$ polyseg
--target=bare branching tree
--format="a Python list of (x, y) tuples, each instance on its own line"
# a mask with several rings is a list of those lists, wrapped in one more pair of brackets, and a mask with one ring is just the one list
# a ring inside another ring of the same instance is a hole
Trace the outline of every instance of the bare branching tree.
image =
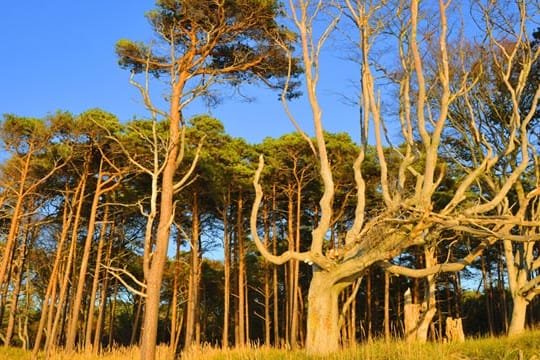
[[(534, 231), (515, 232), (516, 226), (533, 227), (540, 225), (534, 220), (525, 221), (513, 208), (510, 194), (533, 162), (535, 150), (531, 143), (531, 122), (537, 112), (540, 90), (538, 83), (527, 92), (528, 100), (526, 107), (523, 100), (533, 65), (540, 54), (529, 46), (527, 25), (539, 10), (521, 1), (504, 2), (492, 1), (475, 3), (473, 7), (483, 14), (486, 26), (455, 32), (453, 25), (461, 22), (459, 9), (451, 1), (423, 2), (416, 0), (390, 1), (360, 1), (344, 0), (329, 9), (327, 1), (292, 1), (288, 3), (291, 18), (298, 31), (301, 53), (305, 68), (304, 79), (315, 131), (314, 151), (324, 189), (320, 202), (320, 218), (311, 236), (309, 249), (304, 252), (290, 251), (274, 256), (259, 239), (257, 227), (258, 210), (264, 193), (259, 183), (264, 164), (262, 157), (254, 181), (256, 196), (251, 215), (252, 235), (259, 250), (267, 260), (277, 264), (293, 261), (304, 261), (312, 265), (313, 273), (309, 291), (306, 347), (308, 352), (322, 354), (338, 350), (340, 343), (339, 333), (340, 293), (362, 276), (370, 266), (377, 265), (393, 273), (416, 277), (429, 277), (443, 271), (459, 271), (480, 255), (484, 249), (501, 239), (528, 243), (540, 240)], [(323, 119), (318, 90), (321, 51), (343, 13), (357, 31), (358, 62), (361, 66), (360, 89), (361, 122), (363, 133), (357, 159), (351, 164), (356, 180), (356, 216), (339, 247), (330, 254), (323, 251), (333, 219), (334, 185), (323, 130)], [(469, 105), (482, 80), (480, 64), (464, 61), (465, 38), (469, 32), (483, 41), (486, 57), (498, 65), (494, 68), (508, 97), (504, 128), (495, 143), (486, 136), (483, 109), (476, 111)], [(368, 139), (373, 139), (380, 168), (380, 191), (383, 201), (382, 208), (374, 215), (366, 212), (366, 198), (362, 164)], [(446, 233), (474, 238), (476, 242), (464, 258), (448, 256), (446, 261), (437, 263), (434, 251), (440, 242), (439, 236)], [(460, 142), (473, 144), (476, 156), (465, 161), (448, 153), (447, 133), (455, 125), (451, 116), (455, 104), (464, 104), (468, 111), (460, 120), (463, 131), (454, 133)], [(426, 267), (421, 269), (405, 268), (392, 260), (418, 246), (424, 249)], [(390, 124), (400, 124), (399, 146), (392, 147), (385, 132)], [(390, 171), (388, 147), (400, 159), (395, 172)], [(384, 46), (386, 57), (377, 58), (373, 49)], [(522, 196), (531, 198), (538, 190), (535, 184)], [(442, 198), (443, 180), (453, 183)], [(425, 297), (428, 315), (433, 316), (429, 295)], [(451, 66), (457, 57), (462, 59), (460, 67)], [(516, 16), (512, 22), (502, 15), (511, 13)], [(375, 76), (375, 72), (384, 73), (385, 82)], [(514, 163), (501, 172), (501, 163)], [(393, 111), (385, 111), (384, 106), (393, 107)], [(397, 114), (389, 120), (388, 113)]]

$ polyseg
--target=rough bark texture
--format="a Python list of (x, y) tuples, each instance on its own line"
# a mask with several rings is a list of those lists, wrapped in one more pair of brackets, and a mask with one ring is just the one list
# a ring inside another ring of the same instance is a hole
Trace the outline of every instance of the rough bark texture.
[(339, 338), (339, 317), (338, 296), (343, 287), (333, 285), (327, 274), (316, 270), (315, 269), (312, 281), (309, 288), (308, 301), (309, 310), (307, 318), (307, 326), (306, 349), (310, 354), (324, 355), (338, 351), (340, 347)]
[(513, 297), (513, 304), (512, 315), (510, 325), (508, 331), (508, 335), (511, 336), (519, 335), (525, 331), (526, 313), (528, 303), (527, 299), (521, 296), (517, 295)]
[(446, 320), (446, 337), (449, 342), (461, 342), (465, 341), (465, 336), (463, 331), (462, 320), (461, 318), (457, 318), (447, 317)]

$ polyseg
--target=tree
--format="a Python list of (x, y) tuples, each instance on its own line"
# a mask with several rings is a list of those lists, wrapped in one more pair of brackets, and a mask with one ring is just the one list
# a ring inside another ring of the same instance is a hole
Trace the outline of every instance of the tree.
[[(436, 207), (437, 193), (450, 162), (440, 154), (443, 131), (449, 126), (448, 116), (450, 104), (470, 95), (470, 89), (477, 80), (466, 65), (454, 74), (449, 70), (449, 20), (454, 18), (450, 4), (440, 0), (435, 9), (416, 0), (392, 2), (355, 2), (346, 0), (336, 14), (330, 16), (324, 2), (289, 1), (290, 16), (299, 33), (299, 39), (304, 68), (304, 78), (315, 131), (315, 140), (312, 146), (316, 156), (324, 191), (320, 199), (320, 214), (316, 228), (312, 232), (308, 251), (287, 251), (277, 257), (264, 247), (257, 230), (257, 216), (263, 193), (259, 181), (265, 164), (261, 156), (254, 182), (257, 195), (252, 208), (251, 224), (252, 234), (259, 250), (267, 260), (277, 264), (293, 261), (303, 261), (312, 265), (313, 276), (309, 288), (306, 349), (310, 353), (325, 354), (339, 349), (339, 295), (374, 264), (394, 273), (415, 277), (424, 277), (443, 271), (461, 270), (497, 239), (510, 236), (505, 228), (519, 224), (521, 219), (505, 211), (504, 222), (494, 211), (500, 207), (506, 208), (506, 196), (530, 164), (529, 143), (529, 125), (540, 96), (540, 87), (537, 88), (530, 107), (521, 110), (516, 104), (525, 82), (506, 83), (506, 87), (516, 98), (512, 106), (510, 127), (500, 153), (483, 140), (481, 134), (473, 132), (484, 152), (478, 163), (459, 164), (463, 170), (456, 182), (456, 192)], [(362, 137), (358, 156), (353, 165), (356, 183), (356, 210), (342, 246), (334, 251), (324, 253), (325, 236), (330, 229), (335, 191), (332, 170), (326, 146), (321, 105), (317, 89), (322, 46), (337, 23), (341, 12), (346, 12), (358, 31), (357, 40), (361, 70), (361, 121)], [(411, 269), (397, 265), (391, 260), (414, 246), (432, 246), (433, 236), (445, 230), (474, 235), (481, 243), (461, 259), (421, 269)], [(383, 86), (400, 91), (394, 111), (400, 126), (403, 146), (391, 149), (400, 156), (397, 178), (390, 177), (384, 130), (384, 114), (379, 95)], [(379, 177), (383, 206), (376, 215), (366, 216), (365, 182), (361, 168), (370, 134), (373, 138), (380, 168)], [(489, 197), (477, 189), (484, 178), (497, 172), (496, 162), (514, 150), (519, 152), (518, 164), (501, 181), (498, 191)], [(373, 60), (373, 47), (382, 44), (383, 29), (386, 24), (399, 24), (398, 40), (384, 44), (386, 53), (399, 59), (398, 69)], [(539, 10), (526, 8), (524, 2), (516, 1), (518, 32), (513, 32), (522, 42), (526, 21)], [(430, 77), (424, 55), (431, 45), (437, 45), (436, 76)], [(519, 58), (524, 64), (519, 72), (519, 79), (527, 78), (533, 57)], [(380, 66), (393, 82), (379, 82), (374, 75), (374, 65)], [(480, 119), (473, 114), (465, 120), (470, 127), (478, 130)], [(511, 54), (506, 57), (502, 72), (516, 60)], [(458, 88), (451, 88), (451, 78), (461, 84)], [(496, 24), (502, 29), (509, 24), (502, 21)], [(325, 19), (327, 27), (320, 31), (321, 24)], [(490, 21), (497, 21), (497, 17), (490, 17)], [(520, 239), (532, 239), (526, 235)]]
[[(174, 213), (173, 206), (175, 193), (188, 183), (190, 172), (179, 180), (175, 179), (176, 172), (182, 162), (184, 153), (186, 125), (182, 114), (185, 107), (196, 98), (210, 95), (211, 86), (225, 82), (234, 85), (257, 80), (278, 86), (273, 80), (286, 76), (289, 62), (282, 49), (292, 40), (291, 34), (274, 21), (279, 14), (279, 3), (272, 1), (240, 0), (233, 1), (159, 0), (155, 10), (149, 12), (147, 16), (159, 43), (167, 49), (163, 53), (158, 48), (122, 39), (115, 45), (120, 65), (132, 72), (132, 82), (140, 91), (146, 105), (156, 122), (159, 117), (168, 123), (168, 135), (165, 156), (155, 164), (153, 175), (153, 193), (160, 193), (159, 217), (155, 239), (147, 238), (145, 257), (146, 302), (143, 326), (141, 357), (145, 359), (154, 359), (161, 283), (167, 254), (170, 231)], [(167, 100), (170, 104), (167, 111), (160, 110), (151, 100), (147, 79), (152, 75), (159, 76), (166, 75), (169, 79)], [(145, 83), (136, 82), (134, 74), (144, 73)], [(197, 160), (196, 156), (189, 168), (193, 169)]]

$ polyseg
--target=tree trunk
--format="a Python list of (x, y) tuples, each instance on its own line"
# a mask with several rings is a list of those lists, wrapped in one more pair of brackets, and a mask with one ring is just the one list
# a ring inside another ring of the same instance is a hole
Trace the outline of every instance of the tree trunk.
[(224, 258), (224, 305), (223, 322), (222, 343), (222, 347), (226, 349), (229, 345), (229, 321), (230, 311), (231, 271), (231, 258), (229, 230), (227, 211), (230, 205), (230, 191), (228, 191), (222, 214), (222, 218), (224, 230), (223, 236)]
[[(273, 299), (273, 326), (274, 342), (274, 346), (280, 346), (279, 323), (279, 299), (278, 276), (278, 269), (274, 264), (272, 267)], [(272, 217), (273, 215), (272, 224), (272, 254), (277, 256), (278, 230), (276, 216), (277, 218), (277, 200), (276, 186), (277, 185), (273, 184), (272, 191)]]
[[(271, 346), (271, 331), (270, 308), (271, 297), (270, 282), (269, 265), (268, 261), (264, 261), (264, 327), (264, 334), (265, 340), (264, 342), (265, 346)], [(263, 208), (264, 234), (264, 245), (267, 249), (269, 245), (269, 223), (268, 218), (269, 218), (267, 205), (265, 204)]]
[(243, 199), (241, 194), (240, 194), (237, 211), (237, 228), (238, 250), (238, 315), (238, 334), (237, 345), (243, 347), (246, 342), (246, 326), (245, 311), (246, 307), (245, 300), (245, 253), (242, 222)]
[(146, 301), (143, 322), (143, 329), (141, 345), (141, 360), (154, 360), (156, 352), (159, 312), (162, 280), (167, 257), (170, 231), (174, 213), (173, 204), (175, 189), (174, 177), (178, 166), (178, 154), (183, 141), (180, 137), (180, 128), (182, 120), (181, 109), (178, 101), (181, 97), (185, 79), (181, 75), (174, 87), (170, 102), (171, 106), (170, 111), (169, 136), (171, 143), (168, 148), (165, 163), (161, 177), (161, 184), (160, 189), (152, 189), (152, 192), (160, 191), (161, 195), (159, 207), (159, 219), (153, 252), (144, 256), (151, 256), (151, 263), (145, 275), (146, 283)]
[(198, 342), (197, 329), (200, 325), (199, 312), (198, 310), (200, 305), (200, 291), (199, 293), (200, 281), (201, 262), (200, 255), (200, 233), (198, 200), (198, 196), (196, 192), (193, 193), (192, 216), (191, 248), (190, 257), (191, 265), (189, 279), (186, 320), (185, 346), (189, 347)]
[[(23, 203), (28, 190), (24, 188), (27, 186), (26, 181), (29, 172), (32, 155), (33, 147), (31, 146), (25, 159), (20, 171), (21, 175), (15, 203), (11, 216), (10, 226), (4, 246), (2, 259), (0, 263), (0, 289), (2, 289), (7, 276), (9, 265), (10, 267), (19, 229), (19, 225), (21, 218)], [(8, 288), (7, 283), (4, 288)]]
[[(424, 297), (421, 308), (420, 317), (417, 319), (418, 323), (416, 333), (416, 340), (420, 342), (426, 342), (429, 328), (437, 309), (436, 304), (435, 291), (436, 293), (436, 279), (435, 275), (428, 275), (425, 280), (426, 282), (426, 287), (424, 293)], [(435, 256), (435, 249), (430, 247), (425, 247), (424, 252), (425, 267), (428, 268), (435, 266), (437, 264), (437, 260)]]
[[(11, 292), (9, 313), (8, 318), (8, 323), (5, 335), (5, 342), (4, 344), (6, 347), (10, 345), (12, 337), (14, 332), (16, 316), (18, 312), (18, 301), (21, 288), (23, 270), (25, 266), (26, 257), (27, 253), (26, 242), (29, 240), (25, 240), (21, 245), (19, 249), (18, 254), (16, 261), (12, 265), (14, 274), (13, 277), (13, 288)], [(26, 239), (29, 235), (28, 232), (28, 228), (25, 235)]]
[[(94, 334), (93, 347), (94, 349), (99, 350), (101, 343), (101, 336), (103, 320), (105, 315), (106, 308), (108, 296), (109, 273), (105, 272), (102, 280), (99, 303), (98, 308), (98, 316), (96, 322), (96, 329)], [(110, 265), (111, 254), (112, 252), (112, 247), (114, 240), (113, 234), (116, 232), (114, 222), (113, 223), (110, 230), (111, 239), (110, 237), (104, 261), (105, 264)]]
[(56, 340), (58, 332), (58, 328), (62, 319), (63, 308), (65, 307), (66, 300), (70, 283), (70, 277), (75, 259), (79, 228), (79, 224), (81, 219), (82, 206), (83, 206), (87, 180), (86, 174), (88, 173), (88, 162), (86, 162), (81, 181), (81, 186), (76, 205), (77, 209), (74, 215), (74, 222), (71, 231), (71, 242), (62, 280), (61, 285), (60, 292), (57, 303), (57, 307), (53, 322), (51, 323), (52, 329), (47, 332), (47, 338), (45, 347), (48, 354), (56, 344)]
[(339, 324), (339, 311), (338, 300), (340, 292), (348, 285), (344, 284), (334, 285), (328, 275), (318, 270), (314, 270), (312, 281), (311, 280), (308, 296), (308, 308), (307, 325), (306, 348), (307, 353), (321, 355), (329, 354), (338, 351), (340, 347)]
[(177, 350), (176, 343), (177, 345), (177, 334), (178, 312), (178, 301), (180, 282), (180, 256), (181, 234), (179, 230), (176, 240), (176, 245), (175, 258), (173, 280), (173, 284), (171, 304), (171, 312), (170, 335), (169, 345), (172, 354), (175, 354)]
[(388, 341), (390, 340), (390, 306), (389, 308), (390, 302), (390, 276), (389, 272), (385, 272), (384, 298), (384, 328), (385, 340)]
[(367, 333), (367, 337), (368, 341), (372, 339), (372, 311), (373, 313), (372, 306), (372, 273), (371, 269), (367, 269), (366, 280), (366, 287), (367, 285), (366, 294), (366, 318), (367, 330), (366, 328)]
[(462, 318), (453, 318), (449, 316), (446, 319), (446, 337), (449, 342), (464, 342), (465, 338), (462, 325)]
[(75, 344), (80, 312), (83, 298), (83, 294), (86, 283), (86, 278), (90, 257), (91, 248), (94, 236), (98, 206), (102, 192), (102, 173), (105, 160), (101, 159), (94, 195), (92, 202), (88, 224), (86, 237), (77, 281), (77, 285), (71, 315), (69, 318), (66, 339), (65, 351), (69, 353), (75, 349)]
[(485, 261), (483, 256), (480, 257), (481, 263), (482, 280), (484, 288), (484, 292), (486, 299), (486, 307), (488, 322), (489, 332), (490, 336), (494, 336), (494, 324), (492, 306), (492, 289), (487, 280), (487, 273), (485, 265)]
[(94, 317), (95, 303), (96, 301), (100, 278), (103, 249), (105, 239), (105, 235), (107, 231), (108, 215), (109, 206), (106, 206), (104, 212), (103, 220), (101, 224), (97, 253), (95, 259), (95, 266), (89, 305), (86, 328), (85, 341), (84, 345), (87, 352), (91, 351), (96, 354), (98, 349), (93, 347), (92, 337), (94, 329)]
[(526, 310), (527, 310), (528, 303), (527, 299), (516, 294), (513, 298), (513, 304), (512, 315), (510, 325), (508, 331), (508, 335), (510, 336), (519, 335), (525, 331)]

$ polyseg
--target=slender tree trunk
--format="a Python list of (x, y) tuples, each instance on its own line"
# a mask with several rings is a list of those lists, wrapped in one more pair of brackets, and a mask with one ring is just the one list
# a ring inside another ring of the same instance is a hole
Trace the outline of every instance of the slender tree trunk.
[(372, 338), (372, 269), (368, 269), (367, 271), (366, 278), (366, 316), (367, 330), (366, 328), (367, 334), (367, 338), (369, 342)]
[(10, 228), (4, 246), (2, 259), (0, 263), (0, 289), (7, 288), (7, 284), (5, 284), (7, 275), (14, 251), (15, 246), (19, 230), (19, 225), (21, 218), (21, 214), (23, 210), (23, 202), (25, 198), (27, 184), (26, 183), (33, 151), (33, 147), (31, 144), (27, 155), (21, 167), (20, 172), (19, 186), (17, 191), (15, 204), (11, 216)]
[(237, 311), (238, 315), (238, 340), (237, 345), (243, 347), (246, 343), (246, 324), (245, 313), (246, 309), (245, 298), (245, 280), (246, 276), (245, 271), (246, 271), (245, 264), (245, 253), (242, 222), (243, 202), (242, 194), (240, 194), (237, 205), (237, 228), (238, 250), (238, 307)]
[(62, 216), (62, 230), (59, 238), (52, 270), (49, 279), (44, 299), (43, 299), (40, 319), (32, 352), (32, 359), (36, 359), (41, 346), (41, 342), (46, 322), (47, 323), (48, 335), (52, 329), (52, 321), (54, 313), (54, 304), (56, 300), (56, 292), (59, 279), (59, 271), (61, 266), (62, 256), (64, 248), (64, 244), (68, 236), (71, 223), (73, 219), (71, 208), (72, 202), (79, 197), (78, 194), (83, 188), (83, 182), (81, 181), (70, 200), (68, 189), (65, 189), (64, 204)]
[(93, 348), (93, 344), (92, 337), (94, 329), (94, 317), (95, 303), (97, 296), (100, 278), (102, 255), (105, 237), (107, 231), (108, 213), (108, 207), (106, 205), (101, 226), (97, 252), (95, 260), (95, 264), (94, 273), (91, 292), (89, 300), (89, 303), (87, 320), (84, 346), (86, 351), (97, 353), (97, 348)]
[[(264, 326), (265, 346), (271, 346), (271, 330), (270, 307), (271, 293), (270, 286), (269, 261), (264, 261)], [(264, 245), (267, 249), (269, 245), (269, 228), (268, 213), (268, 209), (265, 202), (263, 209), (264, 233)]]
[[(118, 280), (116, 279), (114, 280), (112, 301), (110, 301), (110, 310), (108, 323), (109, 327), (108, 338), (108, 348), (111, 349), (113, 345), (114, 325), (114, 321), (115, 317), (118, 298)], [(135, 342), (131, 341), (130, 343), (131, 345)], [(138, 315), (137, 317), (137, 324), (138, 322)], [(140, 301), (142, 304), (142, 299)]]
[[(288, 276), (288, 284), (287, 288), (288, 292), (288, 313), (287, 338), (289, 346), (294, 350), (297, 346), (297, 296), (296, 298), (297, 289), (298, 261), (290, 261), (288, 264), (289, 269)], [(290, 184), (287, 191), (288, 195), (288, 218), (287, 222), (288, 226), (288, 233), (289, 251), (294, 252), (296, 249), (295, 228), (294, 224), (295, 224), (293, 193), (292, 187)]]
[(494, 336), (494, 327), (492, 299), (492, 290), (487, 280), (487, 277), (484, 258), (482, 255), (481, 260), (481, 266), (482, 278), (484, 289), (484, 293), (486, 301), (486, 309), (487, 313), (488, 323), (489, 332), (490, 336)]
[(198, 316), (198, 310), (200, 306), (200, 294), (199, 290), (200, 284), (200, 247), (199, 220), (198, 195), (195, 191), (193, 194), (192, 213), (192, 233), (190, 259), (191, 263), (188, 290), (188, 298), (186, 316), (185, 346), (189, 347), (197, 342), (197, 329), (200, 324)]
[(228, 218), (228, 210), (230, 207), (230, 189), (225, 198), (225, 202), (222, 214), (222, 218), (224, 231), (223, 235), (224, 257), (224, 315), (223, 322), (222, 343), (222, 347), (226, 349), (229, 345), (229, 320), (230, 312), (231, 272), (231, 255)]
[(385, 340), (389, 342), (391, 336), (390, 331), (390, 276), (389, 272), (385, 271), (384, 298), (384, 328)]
[[(272, 270), (273, 292), (273, 310), (274, 346), (280, 346), (279, 323), (279, 299), (278, 276), (278, 271), (277, 267), (273, 264)], [(272, 227), (272, 251), (273, 255), (277, 255), (277, 243), (278, 239), (277, 228), (277, 219), (276, 221), (277, 213), (277, 197), (276, 186), (277, 185), (273, 184), (272, 191), (272, 214), (273, 218)]]
[[(96, 330), (94, 336), (93, 344), (93, 348), (99, 351), (101, 344), (101, 335), (103, 324), (103, 320), (105, 315), (107, 303), (108, 288), (109, 280), (109, 273), (105, 272), (102, 280), (100, 296), (99, 302), (98, 315), (96, 322)], [(110, 231), (111, 238), (109, 241), (104, 261), (105, 264), (110, 265), (111, 259), (113, 240), (113, 235), (116, 231), (113, 221)]]
[[(21, 245), (19, 249), (17, 258), (15, 262), (12, 266), (14, 271), (13, 278), (13, 288), (11, 292), (8, 318), (8, 322), (5, 335), (5, 342), (4, 344), (6, 347), (10, 345), (11, 341), (14, 331), (15, 327), (16, 315), (18, 312), (18, 301), (20, 293), (22, 281), (22, 276), (25, 265), (27, 252), (27, 248), (26, 244), (28, 240), (25, 240)], [(26, 238), (30, 235), (26, 234), (25, 237)]]
[(176, 239), (176, 243), (175, 258), (173, 280), (173, 285), (171, 303), (171, 313), (170, 336), (169, 345), (171, 349), (171, 353), (175, 354), (177, 350), (176, 344), (178, 343), (177, 339), (178, 309), (178, 301), (180, 282), (180, 253), (181, 237), (179, 231)]
[[(69, 319), (66, 340), (65, 351), (69, 353), (74, 350), (82, 303), (84, 289), (86, 285), (86, 278), (90, 256), (91, 249), (94, 236), (98, 207), (103, 191), (103, 173), (104, 159), (101, 158), (94, 195), (90, 211), (90, 217), (88, 221), (87, 233), (86, 237), (77, 281), (77, 285), (70, 318)], [(91, 161), (88, 157), (86, 161)]]
[[(141, 320), (141, 315), (143, 312), (144, 302), (144, 298), (139, 296), (138, 295), (137, 306), (134, 312), (133, 326), (130, 338), (130, 345), (132, 346), (136, 344), (136, 340), (139, 328), (140, 318)], [(116, 295), (115, 298), (116, 300)]]
[(71, 241), (68, 256), (66, 262), (55, 314), (51, 331), (47, 333), (47, 339), (45, 347), (47, 355), (56, 344), (57, 335), (59, 334), (58, 329), (63, 318), (62, 316), (63, 310), (67, 304), (66, 298), (67, 296), (70, 280), (71, 272), (74, 265), (79, 226), (86, 187), (88, 168), (88, 162), (86, 161), (83, 173), (81, 188), (77, 202), (77, 209), (74, 218), (74, 222), (71, 231)]

